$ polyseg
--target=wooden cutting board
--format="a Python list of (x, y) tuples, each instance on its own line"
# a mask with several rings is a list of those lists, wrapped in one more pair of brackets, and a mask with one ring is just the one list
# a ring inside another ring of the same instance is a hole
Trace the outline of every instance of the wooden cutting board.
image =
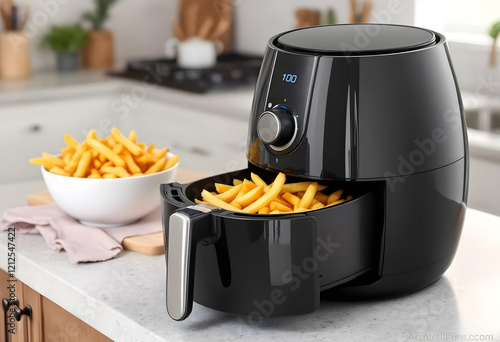
[[(164, 253), (164, 249), (163, 232), (158, 232), (156, 233), (134, 236), (125, 238), (122, 243), (123, 249), (149, 255), (159, 255)], [(183, 183), (188, 183), (208, 176), (207, 174), (189, 170), (182, 169), (178, 169), (175, 179), (176, 182)], [(50, 204), (54, 202), (47, 190), (29, 194), (27, 198), (27, 205), (41, 205)]]

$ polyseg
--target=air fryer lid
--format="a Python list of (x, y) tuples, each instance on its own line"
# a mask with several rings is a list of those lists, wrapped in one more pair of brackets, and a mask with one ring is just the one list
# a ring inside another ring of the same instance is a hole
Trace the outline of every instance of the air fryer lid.
[(331, 55), (358, 54), (379, 54), (408, 51), (417, 49), (434, 44), (437, 38), (433, 32), (421, 28), (396, 25), (382, 25), (360, 24), (357, 25), (339, 25), (321, 26), (313, 27), (291, 31), (279, 36), (275, 42), (277, 46), (288, 51), (315, 53)]

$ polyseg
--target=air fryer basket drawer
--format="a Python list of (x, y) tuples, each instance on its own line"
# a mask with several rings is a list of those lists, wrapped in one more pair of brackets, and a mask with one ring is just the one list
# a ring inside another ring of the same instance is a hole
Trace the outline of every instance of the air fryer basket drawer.
[[(218, 238), (215, 243), (199, 243), (197, 249), (194, 288), (194, 300), (200, 304), (219, 310), (243, 314), (247, 314), (255, 309), (255, 301), (268, 299), (280, 292), (289, 299), (273, 309), (273, 316), (311, 312), (319, 305), (319, 292), (361, 277), (376, 277), (378, 273), (381, 238), (381, 221), (377, 216), (380, 212), (377, 206), (382, 205), (378, 183), (318, 182), (330, 186), (323, 193), (328, 194), (341, 188), (354, 197), (350, 201), (334, 206), (302, 213), (271, 215), (245, 214), (223, 210), (212, 213), (212, 224), (216, 227)], [(164, 217), (168, 217), (179, 208), (195, 205), (194, 199), (199, 198), (203, 189), (214, 190), (214, 183), (231, 184), (233, 179), (250, 179), (250, 172), (257, 172), (268, 184), (277, 175), (271, 172), (250, 168), (214, 176), (183, 185), (175, 183), (162, 186)], [(287, 182), (305, 181), (295, 177), (287, 177)]]

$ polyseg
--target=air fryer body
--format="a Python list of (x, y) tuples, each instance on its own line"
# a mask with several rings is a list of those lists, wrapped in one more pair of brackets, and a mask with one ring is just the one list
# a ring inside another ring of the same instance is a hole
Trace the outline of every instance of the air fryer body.
[[(412, 27), (389, 25), (360, 25), (338, 25), (345, 31), (352, 30), (344, 39), (338, 38), (341, 46), (352, 46), (359, 33), (377, 32), (381, 37), (387, 29), (390, 36), (398, 30), (417, 31), (413, 39), (415, 47), (401, 37), (401, 47), (384, 46), (385, 42), (368, 44), (367, 49), (354, 47), (352, 51), (332, 48), (322, 51), (317, 48), (321, 43), (309, 42), (317, 35), (335, 34), (336, 28), (327, 26), (293, 31), (272, 38), (269, 43), (256, 89), (249, 126), (248, 155), (249, 162), (261, 168), (323, 181), (332, 180), (349, 183), (380, 182), (384, 186), (382, 240), (377, 260), (372, 260), (374, 272), (329, 291), (328, 295), (340, 298), (366, 297), (399, 294), (425, 287), (439, 278), (451, 263), (458, 245), (465, 213), (468, 184), (468, 145), (461, 99), (445, 38), (437, 33)], [(262, 113), (280, 107), (285, 107), (294, 118), (296, 131), (292, 140), (282, 148), (263, 143), (259, 123)], [(286, 82), (286, 74), (298, 75), (295, 83)], [(308, 46), (315, 46), (310, 52)]]
[[(197, 221), (200, 216), (209, 227), (202, 227), (203, 237), (195, 241), (188, 261), (196, 265), (186, 273), (187, 282), (195, 289), (186, 296), (198, 303), (214, 309), (246, 315), (252, 319), (311, 312), (319, 306), (320, 298), (357, 299), (400, 295), (420, 289), (436, 281), (451, 264), (458, 245), (465, 214), (468, 184), (468, 147), (462, 104), (445, 38), (438, 33), (406, 26), (366, 24), (322, 26), (290, 31), (273, 37), (269, 42), (255, 90), (248, 135), (248, 168), (211, 177), (188, 184), (165, 184), (161, 186), (165, 243), (166, 247), (173, 229), (168, 219), (180, 211), (189, 211), (203, 189), (214, 190), (214, 183), (229, 183), (235, 178), (250, 178), (251, 171), (257, 173), (269, 184), (279, 171), (285, 173), (288, 181), (314, 180), (327, 186), (327, 194), (342, 188), (355, 199), (335, 206), (301, 213), (281, 215), (259, 215), (216, 210), (206, 214), (192, 214)], [(184, 319), (191, 310), (174, 306), (174, 319)], [(192, 236), (199, 236), (197, 229), (193, 228)]]

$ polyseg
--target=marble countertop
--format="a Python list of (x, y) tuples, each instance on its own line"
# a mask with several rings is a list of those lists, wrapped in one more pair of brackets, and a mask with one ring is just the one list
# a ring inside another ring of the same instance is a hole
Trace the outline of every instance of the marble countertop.
[[(193, 311), (186, 321), (176, 322), (169, 318), (165, 306), (165, 256), (150, 256), (124, 251), (115, 259), (100, 263), (70, 264), (65, 253), (50, 250), (40, 235), (16, 235), (17, 278), (112, 339), (118, 341), (359, 341), (481, 340), (500, 341), (500, 336), (500, 226), (500, 217), (468, 209), (460, 246), (453, 264), (440, 280), (423, 290), (401, 298), (376, 301), (346, 302), (323, 302), (315, 313), (290, 317), (268, 318), (257, 324), (245, 317), (219, 312), (194, 304)], [(27, 194), (45, 188), (41, 181), (0, 184), (0, 192), (7, 195), (0, 198), (0, 213), (8, 208), (25, 204)], [(0, 268), (5, 270), (7, 263), (7, 233), (0, 233)]]

